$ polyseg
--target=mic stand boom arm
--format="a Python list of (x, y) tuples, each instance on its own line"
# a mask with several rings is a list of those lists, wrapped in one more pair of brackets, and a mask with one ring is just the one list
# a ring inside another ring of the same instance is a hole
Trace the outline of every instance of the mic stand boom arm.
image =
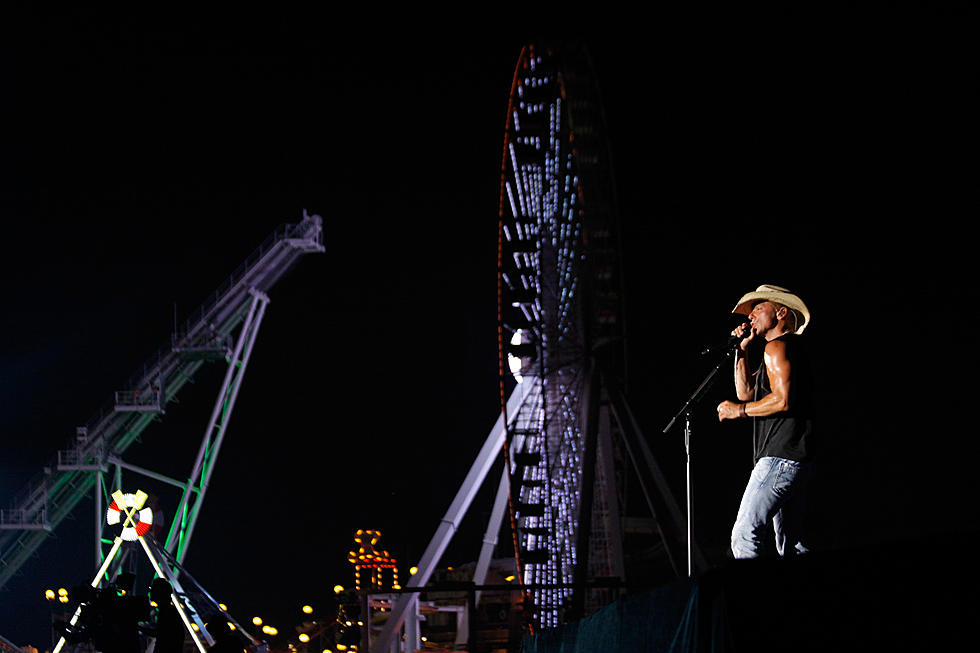
[(722, 366), (731, 359), (734, 354), (734, 348), (728, 348), (724, 355), (695, 390), (663, 430), (664, 434), (668, 433), (683, 414), (685, 421), (684, 438), (686, 465), (686, 493), (687, 515), (687, 541), (688, 573), (689, 577), (693, 575), (693, 547), (692, 524), (692, 492), (691, 459), (691, 416), (693, 408), (702, 398), (711, 385)]

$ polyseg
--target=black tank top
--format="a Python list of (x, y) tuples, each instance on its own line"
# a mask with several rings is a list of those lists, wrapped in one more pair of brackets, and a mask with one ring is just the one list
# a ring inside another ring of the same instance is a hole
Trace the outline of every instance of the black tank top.
[[(805, 463), (814, 456), (813, 415), (813, 380), (809, 353), (804, 339), (794, 334), (786, 334), (776, 339), (786, 343), (786, 355), (790, 363), (790, 393), (788, 410), (764, 417), (754, 418), (753, 437), (755, 460), (768, 456), (783, 458)], [(772, 392), (764, 360), (760, 365), (756, 378), (755, 399), (760, 399)]]

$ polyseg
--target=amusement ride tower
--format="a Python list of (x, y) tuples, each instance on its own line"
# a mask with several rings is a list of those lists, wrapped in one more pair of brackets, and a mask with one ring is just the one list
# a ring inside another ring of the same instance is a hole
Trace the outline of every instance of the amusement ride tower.
[[(61, 523), (69, 518), (86, 497), (92, 496), (95, 509), (95, 554), (93, 568), (100, 568), (107, 559), (106, 550), (113, 540), (103, 537), (105, 515), (102, 507), (110, 505), (112, 492), (121, 490), (123, 471), (135, 473), (155, 488), (179, 490), (180, 498), (162, 549), (176, 569), (183, 563), (266, 309), (270, 291), (306, 254), (324, 252), (322, 217), (304, 212), (300, 223), (280, 225), (174, 333), (171, 341), (158, 349), (85, 425), (77, 428), (75, 436), (15, 497), (9, 508), (0, 509), (0, 590), (27, 563)], [(209, 362), (226, 363), (226, 371), (187, 480), (177, 479), (128, 463), (123, 457), (152, 422), (164, 419), (167, 407)]]

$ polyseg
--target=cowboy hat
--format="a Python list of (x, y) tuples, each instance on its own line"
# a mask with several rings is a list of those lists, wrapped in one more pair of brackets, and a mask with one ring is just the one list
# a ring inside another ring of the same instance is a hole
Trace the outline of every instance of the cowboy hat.
[(795, 334), (802, 334), (809, 322), (810, 318), (809, 310), (800, 298), (786, 289), (778, 286), (764, 284), (759, 286), (755, 291), (745, 294), (738, 302), (732, 312), (736, 314), (749, 315), (754, 304), (760, 301), (770, 301), (787, 307), (800, 313), (803, 317), (803, 323), (796, 328)]

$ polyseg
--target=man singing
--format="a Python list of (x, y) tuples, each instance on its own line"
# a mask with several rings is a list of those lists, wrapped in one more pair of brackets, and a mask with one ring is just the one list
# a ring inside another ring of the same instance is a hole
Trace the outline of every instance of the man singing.
[[(719, 420), (753, 417), (754, 466), (743, 495), (731, 537), (732, 552), (736, 558), (750, 558), (765, 555), (771, 542), (769, 527), (771, 521), (775, 534), (776, 551), (782, 556), (806, 552), (802, 511), (805, 486), (812, 473), (813, 443), (813, 391), (809, 356), (804, 341), (801, 337), (810, 319), (809, 311), (801, 299), (784, 288), (763, 284), (739, 300), (732, 313), (747, 315), (749, 323), (740, 325), (732, 334), (741, 338), (736, 351), (734, 380), (738, 402), (724, 401), (717, 408)], [(763, 358), (757, 370), (749, 371), (748, 354), (754, 343), (765, 341)]]

